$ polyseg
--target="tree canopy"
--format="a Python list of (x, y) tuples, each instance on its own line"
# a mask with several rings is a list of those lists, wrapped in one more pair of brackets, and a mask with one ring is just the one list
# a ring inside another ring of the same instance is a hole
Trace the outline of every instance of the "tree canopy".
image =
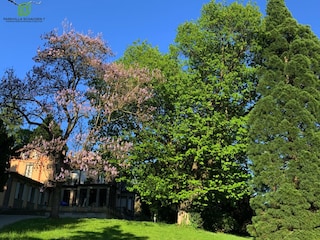
[(259, 31), (261, 15), (258, 10), (250, 5), (244, 6), (235, 3), (227, 6), (213, 1), (204, 6), (199, 21), (182, 24), (178, 29), (176, 44), (172, 46), (169, 54), (161, 55), (157, 50), (143, 44), (131, 48), (125, 53), (123, 61), (128, 61), (129, 55), (139, 63), (151, 67), (160, 69), (167, 80), (161, 87), (159, 95), (162, 99), (158, 115), (154, 115), (154, 121), (148, 123), (135, 137), (137, 141), (131, 154), (130, 160), (132, 175), (132, 189), (138, 191), (142, 198), (149, 203), (158, 201), (164, 206), (176, 206), (178, 211), (198, 211), (213, 202), (217, 203), (231, 199), (235, 201), (243, 198), (249, 194), (247, 182), (250, 176), (246, 166), (246, 152), (247, 139), (246, 123), (250, 105), (255, 99), (256, 71), (254, 63), (259, 47), (255, 39)]
[[(148, 81), (159, 76), (158, 72), (150, 72), (146, 69), (134, 67), (125, 68), (122, 64), (114, 63), (106, 63), (106, 58), (113, 54), (100, 35), (94, 36), (90, 33), (86, 34), (79, 33), (74, 30), (71, 24), (64, 22), (64, 30), (61, 35), (55, 30), (42, 36), (44, 43), (43, 47), (39, 48), (34, 59), (36, 63), (32, 70), (26, 75), (25, 79), (20, 79), (15, 76), (13, 70), (8, 70), (1, 81), (0, 100), (0, 106), (6, 110), (3, 115), (9, 117), (15, 114), (27, 126), (36, 127), (33, 141), (25, 146), (23, 151), (32, 151), (36, 150), (42, 154), (48, 156), (54, 163), (53, 174), (47, 183), (54, 187), (51, 217), (58, 217), (58, 210), (61, 184), (66, 181), (69, 173), (68, 169), (75, 167), (97, 177), (101, 172), (110, 182), (118, 173), (117, 169), (107, 160), (116, 159), (120, 162), (124, 160), (127, 153), (132, 144), (118, 137), (112, 138), (103, 137), (98, 133), (110, 122), (116, 119), (115, 113), (121, 112), (134, 116), (145, 118), (152, 113), (140, 107), (145, 101), (152, 97), (152, 88)], [(102, 158), (102, 149), (107, 150), (109, 158)], [(128, 110), (127, 105), (136, 106)], [(67, 152), (66, 145), (70, 147)], [(95, 84), (98, 81), (100, 85)]]

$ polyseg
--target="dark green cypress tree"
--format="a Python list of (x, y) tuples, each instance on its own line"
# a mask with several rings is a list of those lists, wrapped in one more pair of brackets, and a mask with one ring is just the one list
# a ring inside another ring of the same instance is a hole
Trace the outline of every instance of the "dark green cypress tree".
[(252, 162), (253, 182), (255, 194), (251, 201), (251, 205), (255, 213), (251, 224), (248, 228), (249, 233), (259, 239), (270, 239), (274, 240), (281, 239), (320, 239), (320, 86), (319, 82), (320, 70), (320, 41), (312, 32), (309, 27), (298, 24), (284, 4), (284, 0), (268, 0), (267, 15), (265, 21), (265, 30), (262, 37), (263, 47), (261, 74), (258, 87), (258, 91), (261, 96), (250, 115), (249, 125), (251, 142), (248, 149), (248, 155)]

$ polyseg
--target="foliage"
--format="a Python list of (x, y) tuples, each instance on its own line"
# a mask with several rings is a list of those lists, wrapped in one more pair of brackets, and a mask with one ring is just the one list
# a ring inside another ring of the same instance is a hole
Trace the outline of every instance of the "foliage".
[(209, 206), (204, 207), (201, 212), (201, 216), (203, 220), (203, 228), (215, 232), (222, 232), (235, 233), (243, 235), (248, 235), (246, 228), (249, 223), (251, 223), (251, 219), (253, 214), (253, 212), (249, 204), (250, 195), (238, 201), (232, 201), (228, 200), (222, 201), (218, 203), (213, 201), (207, 205)]
[(269, 0), (267, 8), (267, 15), (265, 21), (265, 29), (261, 38), (263, 47), (262, 66), (258, 88), (261, 98), (256, 104), (250, 116), (250, 144), (248, 149), (250, 160), (252, 160), (253, 184), (255, 193), (251, 201), (251, 205), (256, 215), (248, 229), (251, 234), (259, 239), (319, 239), (320, 209), (319, 195), (320, 187), (318, 177), (320, 173), (319, 150), (320, 137), (319, 133), (320, 107), (319, 77), (320, 73), (320, 41), (311, 31), (309, 27), (300, 25), (295, 21), (286, 7), (283, 0)]
[[(178, 49), (186, 57), (189, 76), (183, 83), (181, 94), (177, 103), (177, 117), (176, 138), (181, 152), (180, 159), (184, 159), (185, 163), (182, 168), (186, 167), (194, 180), (192, 186), (196, 181), (202, 192), (200, 195), (207, 194), (217, 201), (228, 199), (241, 199), (248, 193), (247, 184), (248, 175), (246, 167), (246, 147), (247, 143), (246, 128), (247, 115), (249, 111), (249, 105), (256, 99), (255, 90), (256, 78), (254, 65), (255, 55), (259, 47), (255, 39), (259, 31), (260, 13), (250, 5), (245, 6), (235, 3), (228, 6), (212, 1), (203, 7), (201, 18), (195, 23), (186, 23), (179, 27), (176, 40)], [(190, 181), (190, 177), (184, 180)]]
[(6, 126), (2, 120), (1, 118), (0, 120), (0, 192), (2, 192), (6, 183), (8, 176), (8, 170), (10, 166), (10, 157), (12, 150), (13, 142), (13, 138), (8, 136), (7, 130)]
[(38, 219), (26, 220), (12, 224), (1, 229), (0, 238), (3, 239), (82, 239), (111, 239), (150, 240), (156, 240), (160, 239), (164, 240), (175, 239), (181, 239), (192, 240), (196, 239), (207, 240), (211, 239), (222, 240), (244, 240), (248, 238), (237, 237), (233, 235), (207, 232), (202, 230), (197, 230), (191, 227), (183, 227), (175, 225), (161, 224), (149, 222), (143, 222), (127, 221), (111, 219), (84, 219), (64, 218), (59, 220), (45, 219)]
[[(62, 131), (59, 125), (55, 121), (53, 116), (52, 115), (48, 115), (43, 121), (43, 123), (41, 124), (33, 130), (29, 140), (31, 142), (37, 138), (41, 137), (47, 141), (49, 141), (56, 138), (61, 137), (62, 133)], [(51, 125), (49, 124), (52, 124), (50, 131), (48, 131), (47, 126)]]
[(196, 212), (191, 212), (190, 215), (190, 225), (195, 228), (202, 228), (203, 226), (203, 220), (200, 213)]
[(124, 61), (130, 62), (134, 60), (144, 66), (159, 69), (167, 81), (159, 86), (155, 85), (155, 99), (159, 112), (154, 116), (154, 120), (145, 125), (135, 137), (136, 144), (131, 152), (130, 165), (132, 190), (136, 190), (146, 202), (151, 204), (158, 201), (164, 206), (176, 206), (180, 209), (200, 209), (212, 202), (217, 202), (226, 200), (235, 201), (241, 199), (249, 194), (247, 182), (249, 178), (246, 165), (247, 160), (246, 156), (247, 136), (246, 126), (248, 113), (252, 103), (256, 99), (255, 86), (257, 81), (256, 77), (255, 60), (259, 47), (255, 39), (258, 35), (260, 23), (260, 13), (250, 5), (244, 6), (235, 3), (228, 6), (212, 2), (204, 6), (201, 18), (196, 22), (190, 22), (183, 24), (179, 27), (175, 46), (171, 46), (170, 54), (161, 55), (158, 50), (144, 44), (131, 47), (124, 55)]
[[(130, 153), (129, 164), (130, 168), (125, 171), (122, 179), (127, 181), (129, 190), (137, 191), (141, 196), (144, 201), (150, 204), (152, 203), (153, 207), (160, 208), (161, 204), (160, 195), (156, 197), (152, 195), (158, 193), (152, 193), (149, 188), (153, 188), (155, 183), (149, 184), (145, 178), (151, 173), (148, 171), (159, 171), (158, 166), (152, 164), (153, 158), (162, 153), (158, 151), (158, 137), (163, 137), (166, 142), (166, 137), (162, 131), (167, 132), (167, 129), (161, 127), (165, 124), (171, 123), (170, 117), (174, 108), (173, 104), (177, 94), (175, 90), (172, 86), (173, 83), (179, 81), (180, 75), (182, 75), (179, 65), (173, 56), (161, 54), (157, 48), (154, 48), (146, 42), (138, 42), (131, 46), (127, 49), (123, 56), (119, 61), (126, 65), (130, 65), (134, 64), (154, 70), (156, 69), (161, 72), (163, 79), (154, 79), (153, 83), (154, 96), (147, 104), (151, 107), (155, 108), (155, 112), (151, 121), (146, 122), (137, 129), (132, 136), (132, 140), (134, 143), (134, 147)], [(164, 199), (168, 196), (163, 195)], [(163, 148), (162, 154), (165, 150)], [(148, 144), (154, 144), (152, 146)], [(160, 205), (158, 204), (160, 200)]]
[(31, 142), (31, 137), (33, 133), (31, 130), (22, 128), (18, 128), (12, 132), (10, 131), (8, 132), (11, 132), (13, 139), (14, 137), (14, 143), (13, 148), (11, 154), (13, 156), (19, 156), (20, 154), (19, 150), (20, 150), (26, 145)]

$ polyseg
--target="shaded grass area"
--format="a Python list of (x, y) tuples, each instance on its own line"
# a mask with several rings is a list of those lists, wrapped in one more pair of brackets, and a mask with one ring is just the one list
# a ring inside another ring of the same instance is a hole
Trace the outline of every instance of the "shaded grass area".
[(20, 221), (0, 229), (0, 239), (27, 239), (31, 240), (54, 239), (68, 239), (72, 240), (85, 239), (89, 240), (93, 239), (128, 240), (177, 240), (181, 239), (188, 240), (242, 240), (249, 239), (221, 233), (213, 233), (201, 230), (197, 230), (190, 227), (164, 224), (160, 223), (130, 221), (111, 219), (89, 219), (85, 218), (81, 219), (65, 218), (55, 220), (54, 219), (32, 219)]

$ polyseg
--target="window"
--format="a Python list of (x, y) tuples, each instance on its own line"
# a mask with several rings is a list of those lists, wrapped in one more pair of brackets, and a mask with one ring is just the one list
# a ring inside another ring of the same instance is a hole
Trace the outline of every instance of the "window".
[(15, 195), (15, 199), (18, 199), (19, 198), (20, 184), (18, 181), (16, 185)]
[(32, 186), (29, 190), (28, 200), (30, 203), (34, 203), (34, 200), (35, 190)]
[(31, 178), (32, 177), (33, 165), (32, 163), (28, 163), (26, 167), (25, 176), (29, 178)]
[(18, 182), (16, 186), (15, 195), (15, 199), (22, 199), (23, 194), (24, 190), (24, 184)]

